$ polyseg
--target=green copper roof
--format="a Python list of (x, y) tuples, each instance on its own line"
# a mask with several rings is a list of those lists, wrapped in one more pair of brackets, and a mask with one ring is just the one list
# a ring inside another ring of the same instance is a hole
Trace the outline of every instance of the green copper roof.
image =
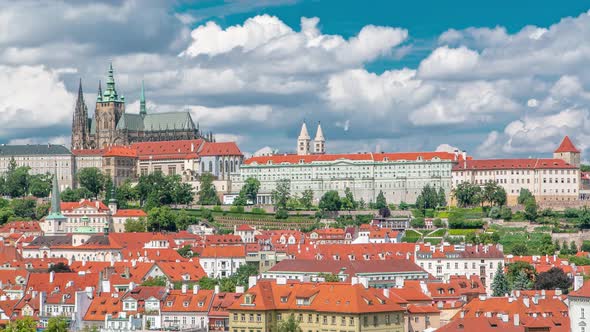
[(61, 212), (61, 206), (60, 194), (57, 177), (56, 173), (54, 173), (53, 178), (52, 184), (51, 201), (51, 207), (50, 212), (46, 219), (66, 219)]
[(81, 227), (77, 227), (74, 231), (74, 233), (83, 234), (92, 234), (97, 233), (93, 227), (89, 226), (79, 226)]
[(143, 115), (147, 114), (146, 107), (145, 95), (144, 88), (144, 83), (142, 79), (141, 91), (140, 98), (140, 114)]
[(172, 130), (174, 129), (179, 130), (195, 130), (194, 123), (189, 112), (172, 112), (168, 113), (155, 113), (142, 115), (138, 114), (124, 113), (116, 128), (119, 130), (127, 129), (133, 131), (149, 131)]
[(61, 145), (43, 144), (45, 145), (0, 145), (0, 156), (12, 156), (35, 155), (71, 155), (71, 153), (65, 146)]
[(103, 93), (102, 98), (102, 102), (124, 102), (124, 98), (123, 97), (118, 95), (115, 87), (115, 83), (112, 64), (111, 62), (109, 69), (105, 92)]

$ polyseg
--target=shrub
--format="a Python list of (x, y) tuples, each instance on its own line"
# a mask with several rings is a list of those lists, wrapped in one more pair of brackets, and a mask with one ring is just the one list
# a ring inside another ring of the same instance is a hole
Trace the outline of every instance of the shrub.
[(579, 214), (579, 212), (577, 209), (573, 208), (566, 208), (564, 212), (564, 216), (567, 218), (577, 218)]
[(230, 208), (230, 212), (235, 213), (243, 213), (244, 211), (244, 207), (242, 206), (231, 206)]
[(214, 211), (212, 212), (223, 212), (222, 208), (220, 207), (222, 206), (217, 205), (215, 206), (214, 206), (212, 210)]
[(266, 214), (266, 212), (263, 208), (255, 207), (253, 209), (252, 207), (251, 213), (254, 214)]
[(276, 211), (275, 218), (278, 219), (287, 219), (289, 215), (288, 214), (287, 210), (283, 209), (280, 209)]

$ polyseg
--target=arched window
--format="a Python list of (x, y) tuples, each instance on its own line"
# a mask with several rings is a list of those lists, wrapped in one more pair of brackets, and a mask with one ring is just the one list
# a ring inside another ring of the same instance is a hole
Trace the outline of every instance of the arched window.
[(209, 172), (211, 172), (212, 174), (213, 170), (213, 165), (212, 161), (209, 161)]
[(234, 161), (232, 160), (230, 161), (231, 171), (232, 173), (235, 172), (234, 165)]
[(221, 159), (219, 162), (219, 168), (218, 172), (223, 172), (223, 162)]
[(201, 164), (201, 172), (205, 172), (206, 171), (205, 167), (205, 163), (203, 161)]
[(225, 171), (226, 173), (229, 172), (229, 164), (227, 160), (225, 160)]

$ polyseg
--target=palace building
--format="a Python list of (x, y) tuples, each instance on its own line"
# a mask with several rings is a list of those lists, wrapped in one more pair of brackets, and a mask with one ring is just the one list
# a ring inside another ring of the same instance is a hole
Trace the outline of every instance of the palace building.
[(148, 114), (143, 83), (141, 89), (139, 113), (127, 113), (125, 109), (125, 98), (116, 91), (112, 63), (108, 72), (106, 90), (102, 91), (101, 83), (99, 82), (95, 111), (92, 117), (89, 117), (83, 94), (81, 80), (72, 123), (72, 150), (104, 148), (115, 145), (128, 145), (137, 142), (183, 140), (202, 138), (213, 142), (213, 137), (211, 133), (204, 135), (194, 123), (188, 111)]

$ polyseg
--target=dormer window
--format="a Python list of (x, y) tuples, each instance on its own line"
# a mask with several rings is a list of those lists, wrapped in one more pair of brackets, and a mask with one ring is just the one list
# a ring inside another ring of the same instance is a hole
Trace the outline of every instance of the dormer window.
[(198, 302), (198, 307), (203, 307), (204, 306), (204, 302)]
[(189, 302), (188, 301), (184, 301), (183, 303), (183, 307), (185, 307), (185, 308), (189, 306)]
[(284, 296), (280, 298), (281, 303), (286, 303), (288, 301), (288, 297), (286, 296)]
[(167, 305), (166, 303), (167, 307), (171, 307), (173, 303), (172, 301), (167, 301)]

